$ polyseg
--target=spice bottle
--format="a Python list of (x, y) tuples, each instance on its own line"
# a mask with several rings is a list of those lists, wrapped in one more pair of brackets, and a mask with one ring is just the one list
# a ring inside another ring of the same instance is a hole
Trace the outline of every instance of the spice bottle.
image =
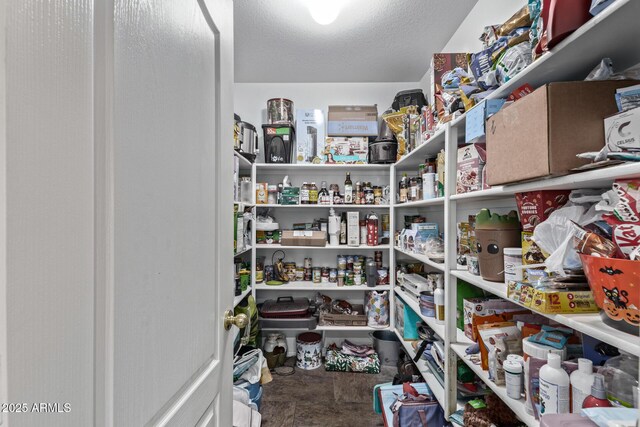
[(303, 184), (300, 190), (300, 203), (303, 204), (309, 204), (310, 196), (309, 186), (307, 182), (303, 182)]
[(402, 203), (406, 203), (408, 200), (408, 182), (407, 175), (408, 174), (404, 173), (402, 179), (400, 180), (399, 187), (399, 202)]
[(319, 195), (318, 188), (315, 182), (312, 182), (309, 188), (309, 204), (317, 204)]

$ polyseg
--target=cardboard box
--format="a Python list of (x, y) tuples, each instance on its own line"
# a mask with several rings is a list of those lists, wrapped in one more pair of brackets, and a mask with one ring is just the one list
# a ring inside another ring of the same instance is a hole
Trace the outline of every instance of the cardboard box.
[(256, 230), (256, 244), (276, 244), (280, 243), (280, 230)]
[[(523, 266), (527, 266), (543, 264), (549, 254), (545, 252), (532, 240), (533, 232), (529, 231), (524, 231), (521, 236), (522, 258)], [(535, 268), (533, 267), (523, 269), (523, 282), (535, 282), (544, 277), (548, 277), (550, 275), (545, 270), (545, 266)]]
[(485, 142), (486, 140), (485, 124), (487, 119), (497, 113), (505, 103), (506, 99), (488, 99), (479, 103), (466, 113), (465, 128), (465, 143)]
[(365, 313), (363, 305), (353, 304), (353, 311), (362, 314), (352, 315), (328, 313), (321, 312), (318, 324), (322, 326), (367, 326), (367, 316), (363, 313)]
[(640, 107), (611, 116), (604, 119), (604, 130), (606, 137), (606, 145), (609, 151), (616, 152), (623, 151), (640, 150)]
[(507, 288), (507, 294), (508, 298), (520, 304), (537, 312), (549, 314), (560, 313), (572, 314), (575, 313), (593, 313), (598, 312), (598, 308), (593, 297), (593, 293), (589, 290), (577, 290), (539, 289), (534, 288), (531, 284), (520, 282), (512, 282)]
[(439, 227), (437, 223), (413, 223), (410, 228), (416, 232), (416, 238), (423, 240), (423, 241), (430, 237), (439, 237)]
[(430, 80), (429, 103), (431, 106), (435, 105), (435, 96), (436, 90), (435, 85), (441, 86), (443, 74), (457, 67), (460, 67), (467, 71), (468, 67), (468, 53), (434, 53), (431, 59), (430, 66)]
[(356, 212), (347, 212), (347, 245), (349, 246), (356, 247), (360, 246), (360, 238), (359, 234), (360, 230), (359, 223), (359, 212), (355, 211)]
[(327, 239), (325, 231), (299, 230), (283, 230), (281, 233), (281, 245), (290, 246), (304, 246), (325, 247)]
[(568, 202), (570, 190), (544, 190), (542, 191), (536, 191), (520, 193), (516, 193), (515, 196), (521, 223), (524, 231), (533, 231), (537, 225), (546, 220), (553, 211), (563, 206)]
[(457, 154), (456, 194), (461, 194), (481, 190), (486, 187), (485, 184), (486, 146), (482, 143), (475, 143), (459, 148)]
[(599, 151), (603, 146), (605, 137), (602, 120), (606, 117), (616, 113), (615, 92), (617, 88), (630, 85), (629, 81), (553, 82), (542, 87), (498, 112), (487, 121), (487, 177), (489, 185), (503, 184), (553, 175), (563, 175), (568, 173), (570, 169), (584, 165), (589, 161), (575, 157), (579, 153), (590, 151)]
[(296, 112), (296, 128), (297, 132), (296, 145), (296, 163), (322, 163), (325, 141), (325, 122), (322, 110), (318, 109), (302, 110), (298, 109)]
[(522, 309), (512, 302), (499, 298), (472, 298), (463, 300), (463, 313), (464, 329), (465, 335), (470, 339), (474, 340), (472, 325), (473, 315), (480, 315), (480, 316), (499, 313), (507, 311), (517, 311)]
[(342, 136), (346, 137), (355, 136), (378, 136), (378, 116), (376, 104), (369, 106), (329, 106), (328, 110), (327, 133), (328, 136)]
[(323, 153), (323, 157), (324, 163), (335, 164), (366, 164), (368, 161), (368, 148), (369, 142), (368, 137), (327, 137)]
[(300, 187), (284, 187), (282, 190), (280, 205), (298, 205), (300, 196)]

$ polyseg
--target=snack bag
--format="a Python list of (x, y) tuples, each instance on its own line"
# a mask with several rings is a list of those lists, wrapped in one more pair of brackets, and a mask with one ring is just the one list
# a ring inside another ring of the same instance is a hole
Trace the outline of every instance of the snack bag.
[(640, 247), (640, 179), (634, 178), (633, 179), (621, 180), (616, 181), (613, 185), (613, 192), (608, 193), (610, 197), (609, 214), (604, 215), (607, 222), (612, 225), (613, 229), (612, 237), (615, 244), (619, 250), (619, 256), (626, 258), (630, 258), (631, 254)]

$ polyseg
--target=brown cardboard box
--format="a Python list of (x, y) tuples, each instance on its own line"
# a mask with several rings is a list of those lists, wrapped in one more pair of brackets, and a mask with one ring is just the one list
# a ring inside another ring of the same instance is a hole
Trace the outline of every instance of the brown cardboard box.
[(588, 162), (575, 157), (579, 153), (589, 151), (598, 151), (604, 146), (605, 138), (602, 122), (604, 118), (616, 112), (615, 89), (629, 85), (629, 81), (596, 81), (592, 82), (559, 82), (545, 85), (511, 105), (504, 108), (487, 120), (487, 177), (489, 186), (542, 177), (549, 175), (566, 175), (570, 169), (580, 166)]
[(337, 106), (331, 105), (328, 109), (327, 136), (331, 137), (340, 136), (378, 136), (378, 114), (376, 105), (364, 106)]
[(326, 245), (327, 239), (326, 232), (322, 231), (300, 230), (283, 230), (281, 236), (280, 241), (281, 245), (288, 246), (317, 246), (322, 247)]

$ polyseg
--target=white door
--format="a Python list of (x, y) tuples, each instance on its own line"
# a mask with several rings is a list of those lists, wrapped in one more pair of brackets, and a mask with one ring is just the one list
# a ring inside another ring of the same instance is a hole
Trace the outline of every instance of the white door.
[(174, 425), (231, 427), (232, 388), (231, 375), (232, 333), (223, 330), (223, 312), (233, 304), (232, 198), (228, 181), (232, 175), (233, 49), (232, 0), (0, 0), (0, 274), (0, 404), (16, 403), (0, 413), (0, 427), (57, 427)]
[(231, 194), (228, 179), (231, 175), (232, 95), (232, 4), (230, 0), (157, 0), (151, 1), (113, 0), (112, 38), (107, 55), (107, 71), (112, 66), (112, 76), (106, 76), (105, 102), (111, 105), (111, 130), (105, 137), (105, 149), (97, 158), (105, 167), (101, 182), (104, 197), (105, 303), (105, 377), (105, 425), (126, 426), (231, 426), (231, 377), (232, 333), (223, 330), (223, 313), (233, 302)]

